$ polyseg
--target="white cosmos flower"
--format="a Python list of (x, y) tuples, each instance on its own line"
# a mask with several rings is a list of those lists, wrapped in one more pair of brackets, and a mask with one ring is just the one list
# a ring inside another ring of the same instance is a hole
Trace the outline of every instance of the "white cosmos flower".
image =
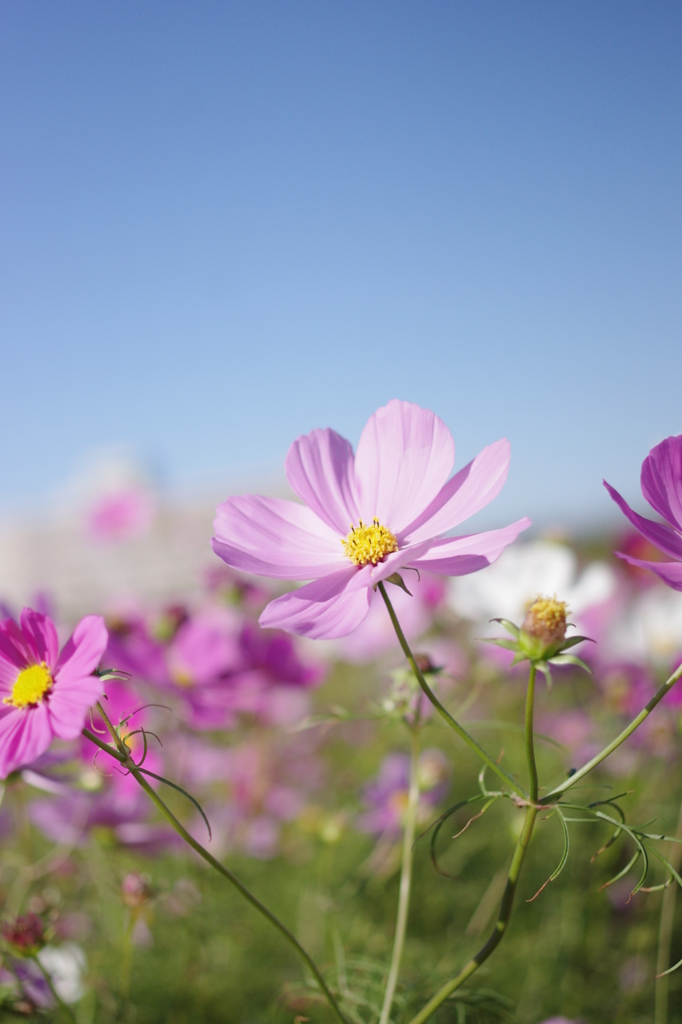
[(86, 968), (86, 957), (82, 948), (73, 942), (66, 942), (58, 946), (47, 945), (38, 954), (39, 962), (49, 975), (57, 995), (67, 1004), (76, 1003), (81, 999), (84, 993), (82, 978)]
[(624, 615), (620, 616), (608, 636), (608, 652), (620, 658), (643, 662), (650, 660), (660, 664), (668, 664), (674, 656), (682, 651), (682, 593), (663, 586), (656, 586), (636, 596)]
[(496, 563), (470, 576), (452, 579), (449, 585), (448, 598), (450, 606), (458, 615), (478, 623), (483, 623), (494, 617), (506, 618), (520, 626), (530, 602), (540, 595), (557, 597), (568, 604), (571, 621), (576, 623), (584, 612), (609, 600), (616, 591), (616, 574), (606, 563), (593, 562), (578, 576), (578, 560), (574, 551), (564, 544), (543, 540), (538, 540), (506, 548)]

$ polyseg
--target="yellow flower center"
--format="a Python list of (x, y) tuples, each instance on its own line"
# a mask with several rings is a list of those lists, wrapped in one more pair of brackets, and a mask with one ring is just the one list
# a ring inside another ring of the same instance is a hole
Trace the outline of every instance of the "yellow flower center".
[(184, 688), (189, 688), (194, 685), (194, 681), (190, 673), (186, 669), (179, 665), (171, 666), (170, 673), (171, 677), (176, 684)]
[(45, 662), (29, 666), (20, 672), (13, 686), (11, 697), (4, 698), (3, 703), (12, 705), (18, 708), (23, 708), (40, 703), (52, 687), (53, 679)]
[(380, 524), (379, 520), (375, 517), (372, 525), (366, 526), (361, 519), (357, 528), (352, 525), (351, 530), (345, 539), (341, 540), (345, 553), (354, 564), (361, 566), (371, 563), (375, 565), (387, 555), (398, 550), (397, 540), (391, 531)]
[(568, 609), (566, 602), (559, 601), (556, 597), (544, 597), (540, 596), (530, 606), (529, 611), (535, 621), (543, 626), (551, 632), (566, 626), (566, 618)]
[(529, 607), (522, 627), (525, 632), (544, 641), (548, 645), (564, 640), (566, 633), (568, 608), (566, 603), (559, 600), (555, 597), (547, 597), (539, 596)]

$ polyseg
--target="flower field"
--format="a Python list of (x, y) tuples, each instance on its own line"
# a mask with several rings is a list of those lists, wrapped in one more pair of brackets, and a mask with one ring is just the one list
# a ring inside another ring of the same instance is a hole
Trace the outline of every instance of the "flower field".
[[(682, 858), (682, 689), (674, 686), (682, 660), (680, 438), (654, 448), (643, 469), (643, 493), (665, 522), (645, 520), (609, 488), (626, 517), (618, 535), (560, 539), (522, 534), (528, 520), (485, 533), (453, 537), (449, 533), (501, 490), (509, 455), (501, 441), (453, 476), (449, 431), (434, 415), (404, 403), (391, 403), (370, 420), (356, 453), (334, 432), (317, 431), (293, 443), (287, 465), (290, 483), (304, 505), (263, 498), (230, 498), (217, 511), (214, 562), (191, 597), (175, 594), (153, 603), (115, 596), (80, 622), (68, 622), (45, 593), (27, 610), (5, 607), (0, 633), (0, 713), (2, 957), (0, 995), (5, 1019), (186, 1024), (229, 1021), (457, 1022), (671, 1022), (682, 1018), (682, 972), (665, 974), (682, 956), (675, 901)], [(148, 526), (129, 493), (114, 508), (98, 507), (95, 525), (115, 545)]]

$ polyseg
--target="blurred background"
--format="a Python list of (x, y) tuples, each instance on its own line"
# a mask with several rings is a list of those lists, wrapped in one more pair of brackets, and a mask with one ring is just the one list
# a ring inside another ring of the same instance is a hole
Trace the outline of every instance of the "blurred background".
[[(328, 425), (356, 442), (369, 415), (393, 396), (414, 401), (440, 414), (456, 438), (458, 467), (502, 435), (512, 440), (511, 475), (502, 493), (470, 526), (489, 529), (529, 514), (536, 526), (493, 567), (450, 584), (429, 577), (395, 600), (407, 634), (430, 663), (444, 699), (512, 771), (522, 773), (523, 678), (479, 642), (494, 614), (520, 621), (536, 593), (558, 593), (588, 637), (592, 675), (566, 670), (537, 696), (541, 778), (550, 786), (616, 734), (682, 659), (682, 596), (613, 557), (614, 546), (643, 558), (659, 556), (625, 525), (600, 483), (604, 476), (640, 511), (639, 466), (653, 443), (681, 431), (682, 7), (667, 3), (353, 2), (23, 2), (0, 5), (0, 612), (9, 618), (26, 602), (56, 618), (63, 639), (83, 613), (103, 612), (111, 638), (106, 660), (130, 675), (108, 687), (109, 710), (120, 718), (149, 701), (136, 721), (163, 737), (147, 762), (199, 796), (212, 820), (214, 850), (278, 911), (320, 961), (353, 1024), (375, 1024), (393, 933), (409, 742), (402, 718), (412, 695), (383, 608), (345, 642), (311, 644), (257, 629), (258, 613), (279, 589), (225, 570), (208, 547), (215, 504), (233, 492), (287, 493), (282, 460), (295, 436)], [(60, 745), (0, 786), (1, 921), (35, 913), (46, 930), (42, 963), (80, 1024), (286, 1024), (328, 1020), (294, 958), (238, 898), (182, 851), (137, 790), (79, 741)], [(561, 878), (528, 903), (562, 856), (554, 819), (537, 831), (510, 941), (459, 1002), (445, 1006), (434, 1024), (540, 1023), (651, 1024), (656, 969), (682, 956), (682, 935), (673, 907), (664, 933), (660, 911), (671, 891), (631, 894), (638, 879), (626, 841), (599, 851), (609, 833), (575, 825), (571, 859)], [(400, 1024), (481, 942), (494, 917), (519, 814), (503, 800), (456, 842), (443, 830), (440, 850), (449, 880), (432, 871), (426, 841), (417, 846), (414, 902), (394, 1019)], [(682, 834), (682, 700), (674, 692), (596, 779), (592, 797), (625, 792), (628, 819)], [(425, 726), (420, 823), (476, 791), (479, 764), (430, 718)], [(0, 1017), (58, 1017), (43, 978), (0, 947)], [(659, 989), (657, 1024), (682, 1022), (682, 971), (670, 977), (668, 1010)], [(204, 825), (173, 793), (172, 808), (204, 840)], [(646, 887), (666, 882), (656, 862)]]
[(0, 571), (18, 597), (38, 546), (44, 571), (70, 547), (62, 528), (90, 499), (141, 477), (163, 510), (200, 520), (207, 541), (214, 501), (233, 490), (282, 488), (282, 457), (296, 435), (328, 424), (355, 442), (369, 413), (395, 395), (435, 409), (456, 436), (460, 466), (494, 438), (509, 435), (514, 455), (509, 485), (480, 522), (491, 526), (528, 513), (539, 524), (593, 530), (613, 514), (600, 482), (603, 475), (636, 501), (638, 465), (652, 444), (680, 428), (679, 382), (682, 370), (680, 265), (681, 11), (675, 4), (618, 2), (557, 4), (451, 3), (42, 3), (29, 1), (0, 10), (0, 319), (3, 381), (0, 492)]

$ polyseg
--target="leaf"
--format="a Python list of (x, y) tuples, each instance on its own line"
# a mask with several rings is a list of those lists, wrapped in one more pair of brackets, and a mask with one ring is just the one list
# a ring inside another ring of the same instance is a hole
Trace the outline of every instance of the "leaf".
[(494, 618), (488, 621), (495, 622), (500, 624), (513, 636), (518, 639), (520, 635), (520, 629), (513, 623), (510, 620), (502, 618)]
[(565, 819), (561, 811), (557, 807), (557, 813), (562, 824), (564, 835), (564, 850), (562, 857), (558, 866), (550, 877), (550, 882), (556, 879), (564, 868), (568, 858), (570, 845), (569, 832)]
[[(525, 731), (523, 726), (517, 723), (500, 720), (466, 720), (465, 724), (471, 728), (506, 730), (523, 734)], [(568, 752), (568, 748), (553, 738), (543, 733), (534, 732), (534, 738), (545, 742), (552, 745), (565, 752)]]
[(518, 644), (514, 641), (503, 638), (476, 638), (479, 642), (483, 642), (495, 645), (502, 648), (515, 652), (518, 651)]
[(682, 966), (682, 960), (681, 960), (667, 970), (655, 976), (656, 979), (661, 978), (667, 975), (672, 973), (678, 969)]
[[(456, 877), (440, 869), (436, 853), (436, 843), (440, 830), (447, 820), (460, 809), (469, 804), (479, 801), (490, 794), (479, 794), (459, 802), (444, 812), (429, 828), (435, 827), (431, 837), (430, 850), (431, 860), (436, 871), (441, 875), (448, 878)], [(428, 828), (418, 839), (429, 832)], [(492, 802), (499, 797), (494, 796)]]
[(600, 891), (610, 886), (627, 874), (639, 859), (641, 855), (640, 851), (637, 849), (628, 863), (614, 876), (600, 887)]
[(184, 795), (198, 810), (203, 819), (208, 831), (209, 839), (212, 839), (212, 834), (210, 824), (201, 806), (194, 797), (181, 787), (167, 779), (147, 769), (137, 766), (136, 770), (146, 775), (150, 776), (174, 789)]
[(682, 878), (678, 872), (667, 858), (655, 848), (651, 847), (651, 852), (663, 863), (677, 883), (682, 889)]
[(564, 836), (564, 849), (558, 866), (536, 893), (529, 899), (525, 902), (531, 902), (535, 900), (549, 883), (553, 881), (560, 875), (568, 860), (570, 845), (569, 831), (567, 825), (567, 820), (557, 806), (555, 809), (561, 822)]
[(462, 829), (458, 831), (455, 835), (450, 838), (456, 839), (465, 832), (472, 823), (483, 815), (489, 807), (493, 803), (498, 799), (497, 795), (493, 795), (478, 813), (468, 820)]
[(596, 811), (596, 816), (613, 824), (628, 835), (636, 845), (640, 854), (643, 859), (643, 871), (637, 884), (630, 894), (630, 900), (642, 887), (649, 869), (649, 859), (647, 851), (641, 840), (635, 831), (623, 822), (619, 822), (600, 811)]
[(350, 721), (364, 721), (371, 720), (377, 717), (376, 715), (368, 716), (355, 716), (341, 707), (334, 706), (330, 709), (330, 713), (309, 716), (292, 726), (289, 731), (293, 733), (306, 730), (324, 725), (330, 725)]
[(569, 664), (580, 668), (591, 675), (592, 671), (586, 663), (581, 659), (574, 655), (567, 654), (558, 654), (549, 659), (549, 663), (555, 665), (564, 665)]

